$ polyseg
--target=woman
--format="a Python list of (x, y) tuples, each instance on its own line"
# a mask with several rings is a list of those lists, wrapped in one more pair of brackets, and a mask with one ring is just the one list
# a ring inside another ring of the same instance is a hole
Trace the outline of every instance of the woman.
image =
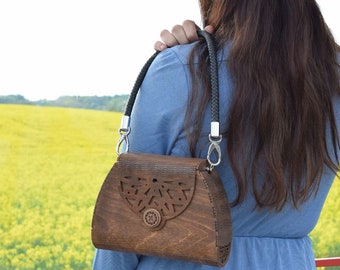
[[(212, 27), (218, 50), (221, 122), (224, 138), (222, 143), (223, 159), (217, 169), (222, 179), (230, 201), (233, 226), (233, 242), (229, 261), (223, 269), (266, 269), (285, 270), (315, 269), (315, 265), (312, 244), (308, 236), (315, 225), (338, 168), (339, 142), (338, 129), (340, 125), (339, 49), (324, 21), (315, 0), (243, 0), (222, 0), (218, 1), (200, 0), (203, 25)], [(207, 66), (200, 52), (204, 42), (195, 42), (190, 44), (177, 46), (165, 50), (156, 58), (143, 83), (131, 121), (130, 151), (155, 153), (168, 155), (205, 157), (207, 150), (205, 146), (210, 127), (208, 105), (209, 99)], [(215, 269), (214, 267), (152, 257), (97, 249), (94, 265), (94, 269)], [(196, 39), (193, 23), (177, 28), (181, 34), (163, 32), (165, 38), (175, 38), (164, 42), (163, 46), (190, 42)]]

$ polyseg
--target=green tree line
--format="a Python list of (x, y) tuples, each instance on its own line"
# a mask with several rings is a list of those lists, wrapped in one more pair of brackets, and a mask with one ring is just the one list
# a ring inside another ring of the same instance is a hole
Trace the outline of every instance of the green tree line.
[(0, 104), (23, 104), (27, 105), (48, 106), (58, 107), (79, 108), (98, 110), (112, 111), (119, 112), (123, 112), (129, 96), (127, 95), (101, 96), (62, 96), (55, 100), (48, 100), (44, 99), (33, 101), (27, 100), (24, 96), (20, 95), (0, 95)]

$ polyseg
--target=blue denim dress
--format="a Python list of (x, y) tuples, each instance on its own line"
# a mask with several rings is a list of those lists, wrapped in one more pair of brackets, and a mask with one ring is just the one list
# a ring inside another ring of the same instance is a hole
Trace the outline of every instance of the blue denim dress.
[[(308, 236), (316, 224), (335, 175), (326, 168), (317, 196), (313, 196), (297, 210), (288, 203), (281, 212), (255, 209), (255, 201), (250, 191), (243, 203), (231, 209), (233, 228), (233, 237), (230, 258), (225, 267), (221, 268), (166, 259), (106, 250), (96, 250), (92, 269), (99, 270), (183, 270), (214, 269), (237, 270), (306, 270), (315, 269), (314, 257), (311, 240)], [(159, 54), (149, 70), (136, 101), (131, 118), (130, 151), (179, 156), (189, 156), (189, 151), (183, 124), (189, 94), (191, 90), (191, 80), (188, 65), (188, 56), (194, 44), (176, 46), (166, 50)], [(233, 82), (226, 64), (230, 46), (227, 44), (223, 50), (218, 54), (220, 95), (220, 111), (221, 119), (226, 119), (233, 91)], [(236, 197), (236, 182), (228, 161), (227, 157), (223, 156), (223, 161), (217, 168), (230, 201)], [(210, 131), (210, 111), (202, 111), (202, 117), (204, 122), (202, 135), (199, 141), (197, 155), (202, 158), (206, 158), (208, 146), (208, 135)], [(340, 100), (334, 100), (337, 126), (340, 127)], [(227, 123), (221, 121), (221, 132), (226, 131)], [(223, 138), (221, 148), (225, 147), (227, 138)]]

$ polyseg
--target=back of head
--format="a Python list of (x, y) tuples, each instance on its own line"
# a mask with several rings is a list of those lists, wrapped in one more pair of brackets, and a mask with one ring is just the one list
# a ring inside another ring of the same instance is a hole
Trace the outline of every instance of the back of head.
[[(253, 183), (253, 193), (259, 207), (268, 207), (280, 210), (290, 197), (295, 207), (308, 199), (312, 192), (318, 190), (325, 165), (336, 172), (338, 163), (337, 154), (339, 142), (332, 101), (334, 97), (339, 95), (339, 67), (337, 63), (337, 53), (339, 49), (326, 24), (315, 0), (221, 0), (217, 1), (200, 0), (202, 16), (204, 25), (212, 25), (216, 28), (215, 37), (219, 49), (228, 41), (232, 41), (231, 51), (228, 61), (229, 68), (234, 78), (235, 86), (233, 101), (228, 118), (228, 147), (227, 152), (238, 183), (239, 195), (235, 203), (241, 202), (246, 194), (248, 184)], [(326, 147), (326, 124), (330, 124), (332, 149)], [(259, 167), (267, 168), (264, 174), (259, 177)]]

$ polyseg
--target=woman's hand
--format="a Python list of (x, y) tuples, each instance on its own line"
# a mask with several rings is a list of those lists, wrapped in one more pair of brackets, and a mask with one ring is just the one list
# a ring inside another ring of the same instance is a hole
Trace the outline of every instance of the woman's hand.
[[(187, 44), (195, 41), (198, 40), (197, 29), (199, 28), (195, 23), (195, 22), (190, 20), (186, 20), (181, 24), (183, 25), (175, 25), (172, 29), (170, 33), (170, 31), (165, 29), (166, 30), (161, 31), (160, 37), (162, 41), (157, 41), (154, 46), (154, 49), (158, 51), (162, 51), (168, 47), (170, 47), (181, 44)], [(214, 28), (213, 27), (209, 25), (204, 28), (204, 30), (212, 34), (214, 30)]]

